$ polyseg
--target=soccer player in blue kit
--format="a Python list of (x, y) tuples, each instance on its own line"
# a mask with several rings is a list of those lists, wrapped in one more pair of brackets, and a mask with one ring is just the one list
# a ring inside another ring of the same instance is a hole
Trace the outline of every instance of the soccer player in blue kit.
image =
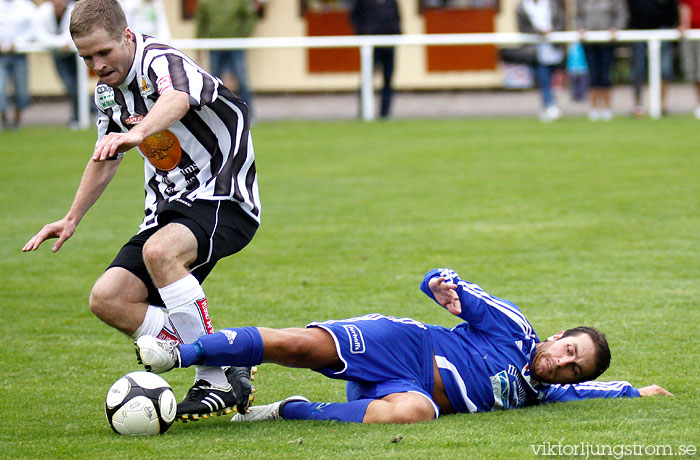
[(408, 423), (432, 420), (443, 414), (508, 409), (541, 403), (599, 398), (637, 397), (671, 393), (656, 385), (637, 389), (625, 381), (594, 382), (610, 365), (610, 353), (605, 336), (593, 328), (583, 327), (567, 330), (541, 341), (526, 318), (513, 303), (490, 295), (477, 285), (460, 279), (457, 273), (449, 269), (433, 269), (425, 275), (420, 290), (464, 321), (451, 329), (414, 320), (373, 314), (351, 319), (314, 322), (302, 329), (234, 328), (203, 336), (193, 344), (177, 344), (144, 335), (135, 342), (138, 359), (149, 370), (159, 373), (178, 367), (187, 367), (195, 364), (249, 366), (270, 362), (290, 367), (310, 368), (330, 378), (347, 380), (347, 403), (311, 402), (300, 395), (277, 402), (252, 408), (247, 414), (236, 414), (232, 421), (250, 421), (274, 419), (302, 419), (373, 423)]

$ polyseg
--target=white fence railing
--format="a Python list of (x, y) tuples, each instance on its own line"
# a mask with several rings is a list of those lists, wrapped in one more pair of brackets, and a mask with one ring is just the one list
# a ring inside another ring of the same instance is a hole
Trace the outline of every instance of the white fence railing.
[[(361, 57), (361, 113), (364, 120), (369, 121), (375, 118), (373, 91), (373, 58), (374, 48), (384, 46), (468, 45), (516, 45), (530, 43), (539, 43), (544, 40), (554, 43), (593, 42), (608, 42), (625, 43), (647, 41), (648, 65), (649, 116), (656, 119), (661, 117), (661, 41), (676, 41), (681, 39), (700, 40), (700, 29), (688, 30), (683, 35), (677, 30), (618, 30), (614, 35), (608, 31), (588, 31), (582, 35), (578, 32), (552, 32), (545, 37), (531, 34), (509, 33), (426, 34), (343, 36), (308, 37), (274, 37), (252, 38), (210, 39), (171, 39), (171, 45), (184, 50), (238, 49), (328, 48), (359, 48)], [(80, 127), (86, 128), (89, 123), (88, 71), (76, 54), (76, 64), (79, 68), (78, 76), (79, 118)], [(45, 51), (42, 47), (36, 46), (22, 50), (28, 52)]]

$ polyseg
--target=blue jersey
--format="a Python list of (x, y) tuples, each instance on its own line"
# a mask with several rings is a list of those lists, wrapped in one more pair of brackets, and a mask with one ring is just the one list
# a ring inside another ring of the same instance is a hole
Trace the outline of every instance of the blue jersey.
[(434, 356), (449, 400), (455, 412), (472, 412), (514, 408), (544, 402), (567, 401), (597, 398), (634, 397), (640, 394), (630, 383), (622, 381), (606, 382), (587, 382), (565, 385), (539, 383), (531, 378), (530, 365), (539, 339), (532, 326), (515, 304), (489, 295), (477, 285), (460, 279), (457, 273), (449, 269), (433, 269), (426, 274), (420, 289), (435, 300), (428, 284), (433, 277), (444, 277), (447, 282), (458, 285), (457, 290), (462, 309), (458, 316), (466, 321), (450, 329), (439, 326), (427, 325)]

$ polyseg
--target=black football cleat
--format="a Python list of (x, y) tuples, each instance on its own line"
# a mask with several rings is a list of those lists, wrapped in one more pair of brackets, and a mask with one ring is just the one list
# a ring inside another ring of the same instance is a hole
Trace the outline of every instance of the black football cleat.
[(254, 379), (253, 375), (257, 372), (257, 367), (238, 367), (232, 366), (225, 369), (225, 374), (233, 389), (236, 399), (236, 409), (239, 414), (246, 414), (254, 399), (256, 390), (252, 383)]
[(196, 421), (202, 418), (204, 419), (215, 416), (228, 414), (232, 412), (234, 407), (237, 403), (236, 395), (232, 386), (228, 384), (228, 388), (215, 387), (205, 380), (198, 380), (190, 389), (185, 398), (177, 407), (176, 419), (182, 421), (186, 422), (191, 420)]

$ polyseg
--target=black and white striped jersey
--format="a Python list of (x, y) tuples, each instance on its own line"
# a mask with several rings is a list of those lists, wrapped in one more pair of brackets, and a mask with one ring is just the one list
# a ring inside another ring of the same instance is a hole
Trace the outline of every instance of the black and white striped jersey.
[(167, 130), (149, 137), (138, 148), (144, 159), (145, 169), (145, 217), (140, 227), (140, 232), (156, 225), (158, 213), (168, 201), (177, 200), (189, 203), (195, 199), (235, 201), (255, 221), (260, 222), (260, 205), (252, 139), (250, 135), (248, 109), (241, 99), (232, 94), (217, 78), (207, 73), (182, 52), (150, 36), (135, 33), (136, 49), (134, 61), (127, 78), (115, 89), (99, 81), (95, 91), (95, 102), (100, 114), (97, 121), (98, 140), (110, 132), (125, 132), (142, 120), (161, 94), (172, 89), (189, 93), (190, 109), (185, 116)]

